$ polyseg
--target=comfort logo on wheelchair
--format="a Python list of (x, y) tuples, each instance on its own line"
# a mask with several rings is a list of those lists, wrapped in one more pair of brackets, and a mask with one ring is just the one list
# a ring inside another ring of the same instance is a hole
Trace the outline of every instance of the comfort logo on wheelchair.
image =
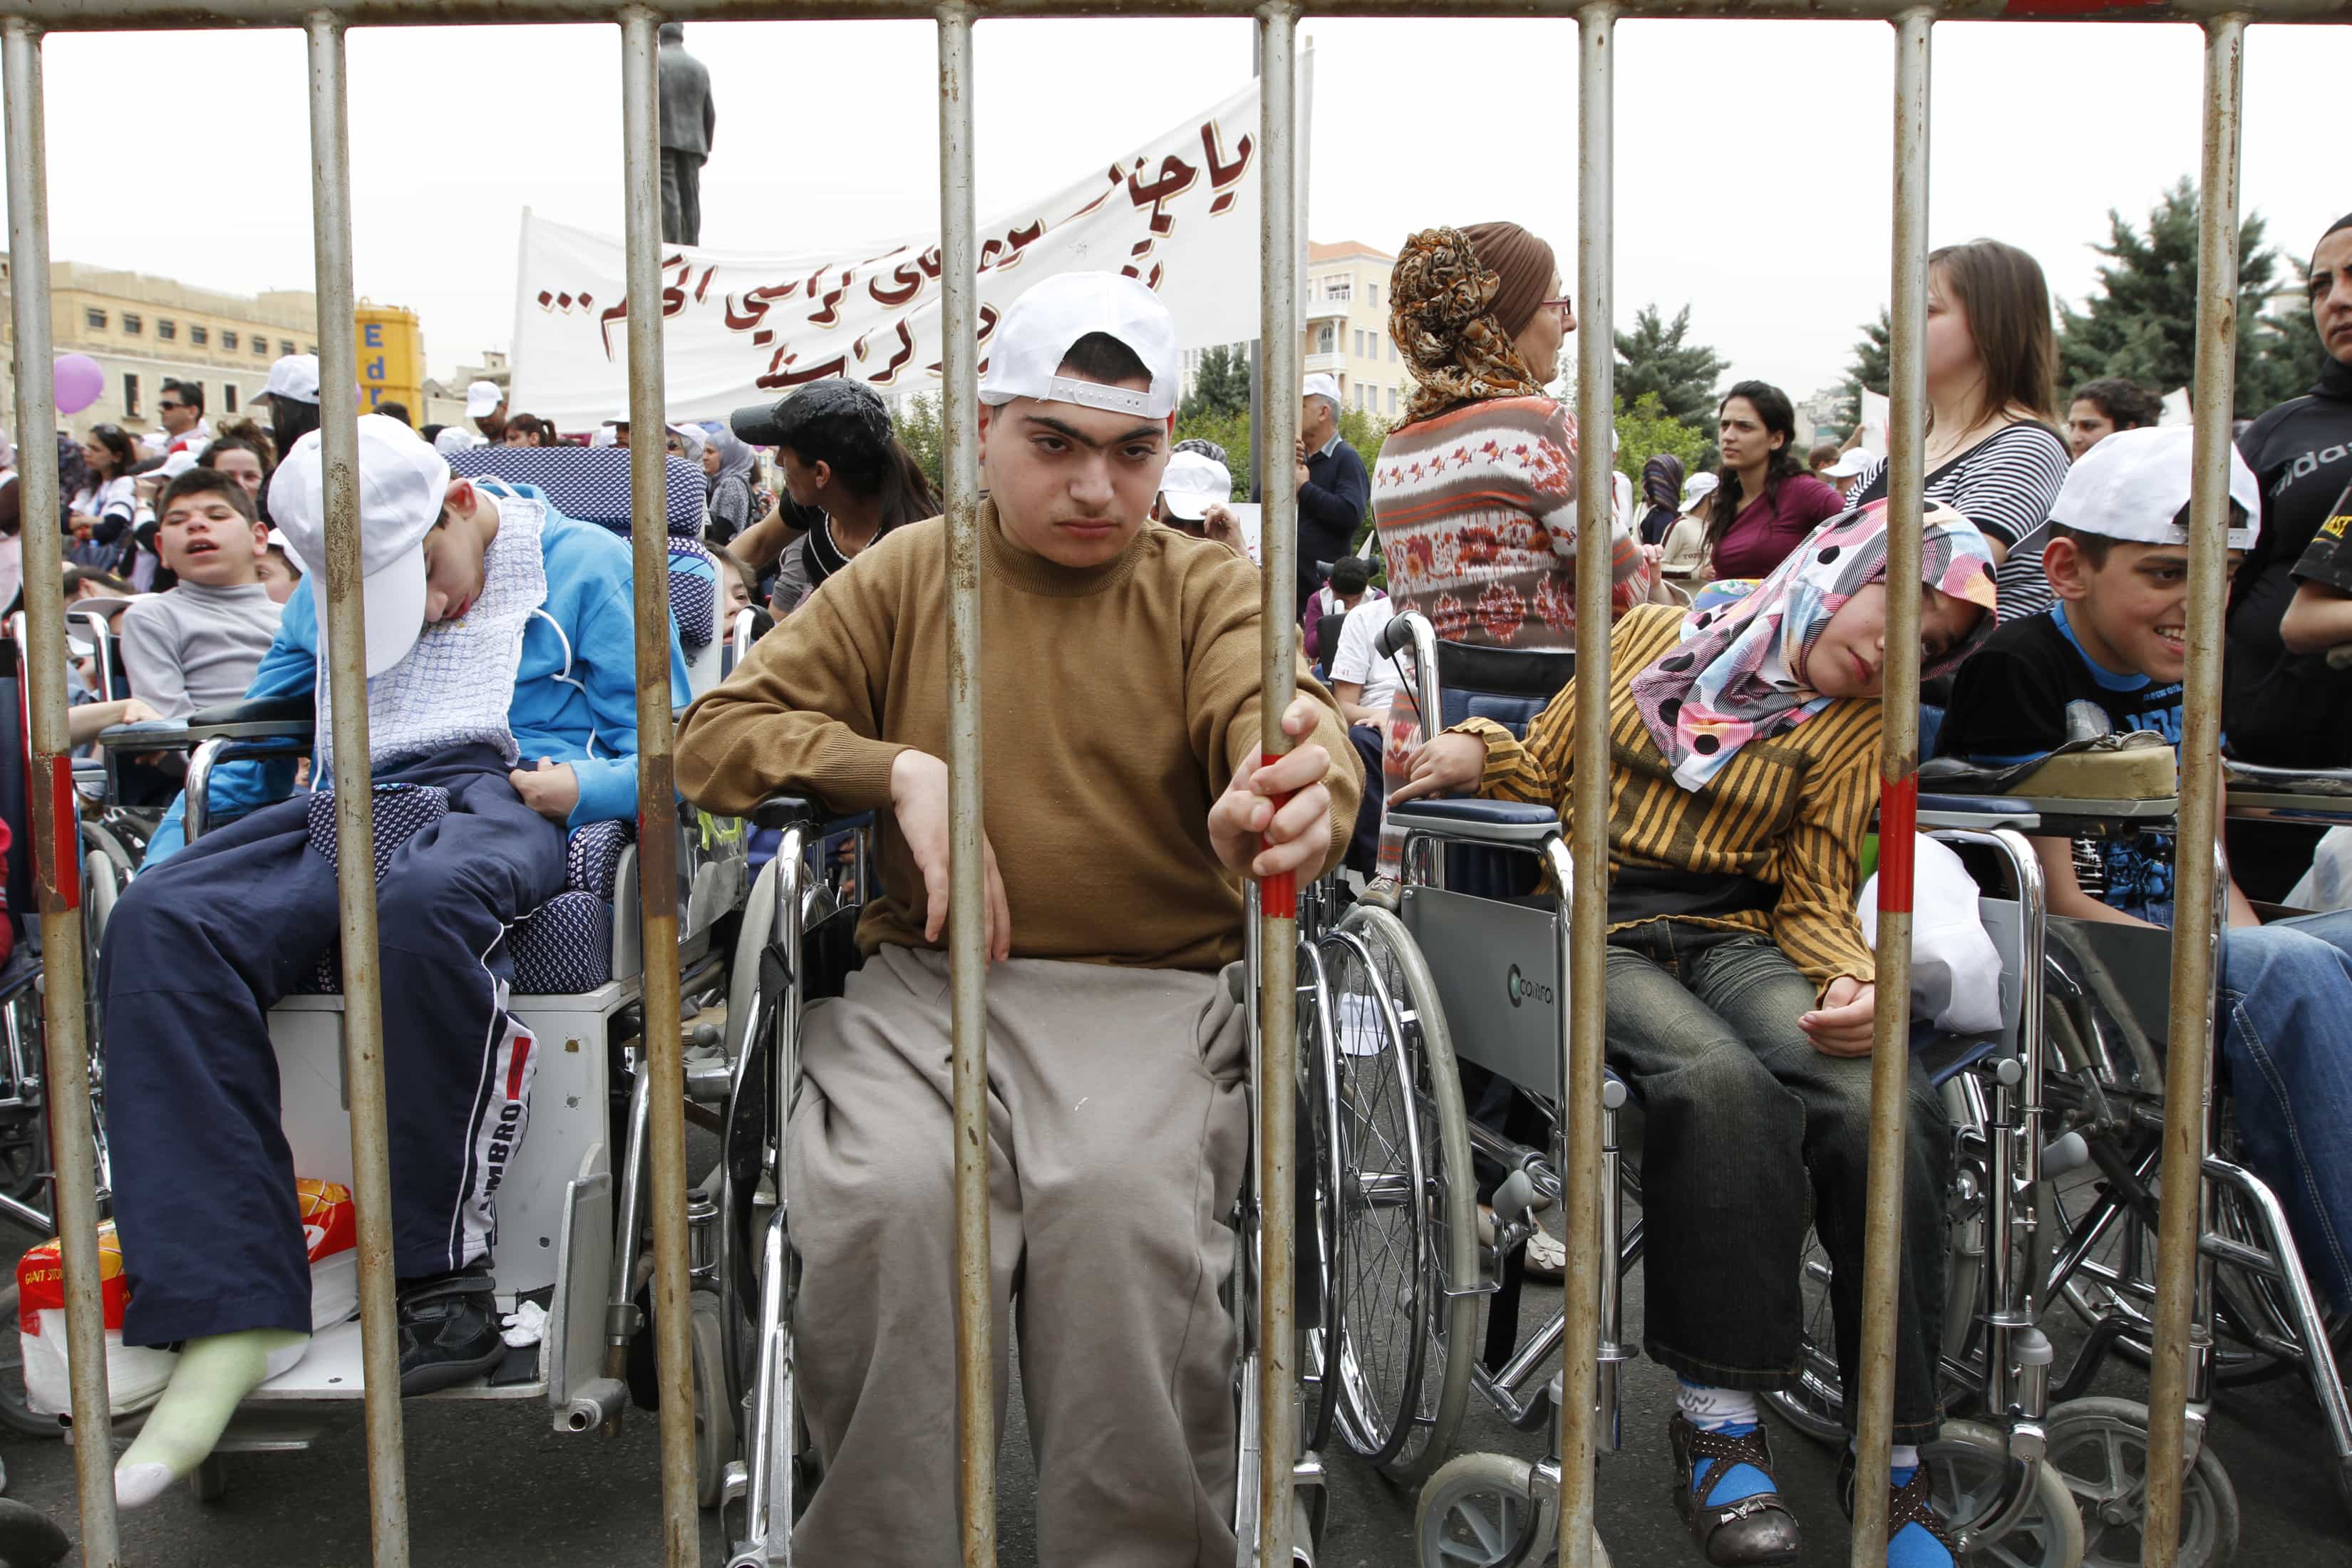
[(1555, 994), (1552, 987), (1527, 978), (1515, 963), (1508, 969), (1506, 984), (1507, 994), (1511, 1005), (1516, 1008), (1521, 1005), (1523, 999), (1530, 998), (1549, 1006), (1555, 1003)]

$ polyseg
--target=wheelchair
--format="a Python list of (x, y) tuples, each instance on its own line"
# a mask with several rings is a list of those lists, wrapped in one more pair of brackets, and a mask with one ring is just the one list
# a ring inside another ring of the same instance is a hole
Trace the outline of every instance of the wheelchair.
[[(1560, 1197), (1570, 852), (1550, 806), (1428, 798), (1389, 808), (1407, 835), (1398, 911), (1358, 904), (1321, 939), (1337, 1048), (1331, 1184), (1341, 1199), (1338, 1226), (1337, 1426), (1350, 1447), (1398, 1480), (1422, 1480), (1415, 1534), (1424, 1564), (1539, 1561), (1553, 1538), (1560, 1460), (1450, 1452), (1471, 1389), (1520, 1430), (1553, 1430), (1559, 1380), (1542, 1377), (1554, 1354), (1593, 1354), (1601, 1446), (1619, 1447), (1619, 1376), (1635, 1352), (1623, 1338), (1622, 1279), (1643, 1256), (1638, 1174), (1621, 1156), (1627, 1087), (1611, 1076), (1601, 1089), (1600, 1242), (1618, 1266), (1603, 1272), (1596, 1345), (1566, 1347), (1561, 1313), (1517, 1343), (1518, 1247), (1535, 1229), (1534, 1199)], [(1962, 1156), (1952, 1198), (1959, 1246), (1948, 1352), (1986, 1358), (1969, 1375), (1993, 1392), (1998, 1424), (1953, 1421), (1927, 1450), (1939, 1512), (1969, 1549), (1996, 1549), (2003, 1561), (2070, 1568), (2080, 1555), (2081, 1527), (2064, 1482), (2042, 1459), (2032, 1422), (2047, 1343), (2013, 1309), (2019, 1278), (1991, 1266), (1982, 1237), (2009, 1232), (2046, 1165), (2039, 1124), (2040, 1036), (2025, 965), (2040, 961), (2040, 866), (2022, 835), (2000, 826), (1950, 825), (1933, 829), (1985, 853), (2008, 870), (2012, 890), (1985, 909), (2004, 960), (2001, 1029), (1969, 1038), (1915, 1030), (1915, 1046), (1956, 1121)], [(1572, 656), (1515, 654), (1441, 643), (1422, 616), (1393, 618), (1379, 644), (1385, 658), (1412, 650), (1407, 688), (1442, 726), (1475, 714), (1523, 731), (1572, 671)], [(1770, 1399), (1801, 1429), (1845, 1440), (1834, 1357), (1823, 1331), (1799, 1386)], [(1458, 1068), (1465, 1063), (1489, 1078), (1486, 1109), (1517, 1096), (1504, 1127), (1469, 1120)], [(1551, 875), (1547, 907), (1536, 907), (1492, 851), (1538, 858)], [(1804, 1265), (1826, 1331), (1827, 1268), (1816, 1255)], [(1473, 1194), (1491, 1191), (1492, 1242), (1474, 1229)], [(1479, 1298), (1490, 1300), (1484, 1345), (1471, 1343)], [(1472, 1165), (1473, 1152), (1491, 1162), (1484, 1181)]]
[[(2021, 900), (2044, 935), (2015, 952), (2003, 942), (2005, 991), (2017, 975), (2040, 975), (2038, 994), (2024, 1000), (2017, 1093), (1948, 1100), (1964, 1156), (1943, 1372), (1953, 1407), (1977, 1411), (2043, 1456), (2078, 1505), (2084, 1563), (2101, 1568), (2139, 1560), (2148, 1414), (2145, 1403), (2086, 1394), (2110, 1356), (2146, 1367), (2150, 1352), (2171, 937), (2166, 932), (2047, 916), (2032, 896)], [(2308, 1379), (2330, 1434), (2339, 1489), (2352, 1507), (2352, 1425), (2336, 1358), (2352, 1337), (2345, 1315), (2319, 1311), (2275, 1193), (2240, 1159), (2225, 1099), (2211, 1096), (2199, 1223), (2201, 1258), (2192, 1326), (2189, 1470), (2183, 1480), (2181, 1563), (2225, 1563), (2238, 1549), (2240, 1506), (2222, 1458), (2204, 1438), (2208, 1409), (2221, 1389), (2298, 1370)], [(1922, 796), (1920, 820), (1944, 836), (2058, 837), (2082, 841), (2170, 829), (2178, 803), (2097, 784), (2102, 761), (2086, 756), (2064, 794), (1993, 771), (2014, 795), (1960, 793), (1987, 784), (1986, 772), (1937, 762), (1923, 774), (1941, 795)], [(2351, 784), (2230, 764), (2233, 815), (2352, 822)], [(1812, 1349), (1801, 1388), (1778, 1403), (1795, 1425), (1830, 1437), (1842, 1401), (1833, 1360)], [(2062, 1375), (2040, 1323), (2062, 1309), (2081, 1344)], [(2218, 944), (2224, 915), (2216, 908), (2206, 938)], [(2003, 1183), (1997, 1156), (2005, 1137), (2011, 1152)], [(2029, 862), (2020, 888), (2039, 886)]]
[[(685, 1037), (688, 1117), (714, 1125), (730, 1079), (721, 1030), (693, 1016), (725, 1001), (730, 950), (721, 937), (743, 904), (749, 880), (742, 825), (681, 809), (677, 833), (678, 938), (684, 1020), (645, 1018), (635, 824), (590, 823), (568, 836), (566, 889), (508, 929), (516, 977), (509, 1007), (538, 1048), (530, 1127), (499, 1190), (495, 1271), (502, 1312), (534, 1305), (546, 1313), (539, 1342), (515, 1349), (487, 1375), (425, 1398), (467, 1401), (544, 1401), (557, 1433), (616, 1432), (627, 1404), (653, 1405), (646, 1308), (648, 1028), (679, 1028)], [(317, 739), (310, 699), (239, 702), (197, 712), (183, 724), (121, 726), (99, 737), (104, 761), (77, 764), (76, 778), (95, 799), (82, 824), (84, 920), (101, 1205), (108, 1191), (97, 957), (115, 898), (135, 876), (146, 837), (115, 833), (121, 758), (155, 753), (184, 759), (189, 841), (207, 831), (209, 782), (224, 764), (310, 754)], [(340, 956), (332, 952), (268, 1017), (280, 1078), (282, 1126), (301, 1174), (350, 1184)], [(192, 1486), (205, 1501), (223, 1494), (227, 1454), (305, 1448), (364, 1396), (357, 1320), (319, 1331), (303, 1360), (247, 1399)], [(698, 1492), (713, 1507), (737, 1449), (733, 1416), (744, 1392), (715, 1276), (717, 1205), (708, 1189), (690, 1195), (687, 1219), (697, 1268), (691, 1303)], [(566, 515), (626, 531), (628, 488), (626, 452), (484, 448), (466, 455), (466, 470), (532, 482)], [(0, 1129), (17, 1098), (38, 1091), (38, 964), (26, 979), (12, 966), (0, 986)], [(677, 535), (700, 527), (701, 477), (680, 459), (668, 462), (673, 592), (698, 575)], [(0, 1378), (0, 1422), (56, 1436), (59, 1419), (23, 1410), (21, 1380)], [(22, 752), (0, 747), (0, 810), (23, 822)], [(386, 856), (427, 816), (379, 807), (375, 849)], [(713, 684), (721, 650), (709, 592), (700, 596), (699, 647)], [(313, 840), (333, 841), (332, 792), (312, 795)], [(49, 1233), (48, 1214), (11, 1205), (0, 1191), (0, 1210)], [(29, 878), (29, 855), (19, 854), (9, 868)], [(378, 784), (379, 803), (389, 794), (432, 794)], [(11, 668), (0, 695), (17, 700)]]
[[(781, 844), (754, 883), (737, 940), (729, 1003), (732, 1074), (727, 1091), (711, 1277), (749, 1318), (741, 1410), (744, 1458), (726, 1470), (723, 1502), (743, 1504), (743, 1531), (735, 1537), (728, 1568), (769, 1568), (792, 1563), (792, 1529), (814, 1474), (796, 1405), (793, 1315), (801, 1266), (792, 1240), (785, 1142), (789, 1113), (800, 1083), (799, 1052), (803, 1010), (811, 1001), (840, 995), (847, 975), (862, 963), (854, 935), (861, 909), (856, 889), (873, 887), (873, 815), (832, 818), (816, 801), (778, 796), (754, 809), (752, 825), (781, 835)], [(1301, 1387), (1301, 1452), (1285, 1458), (1294, 1475), (1293, 1560), (1297, 1568), (1311, 1568), (1328, 1506), (1318, 1447), (1325, 1426), (1317, 1354), (1328, 1334), (1330, 1199), (1315, 1151), (1328, 1084), (1317, 1067), (1308, 994), (1317, 960), (1304, 939), (1296, 960), (1302, 978), (1299, 1047), (1301, 1070), (1297, 1206), (1298, 1330), (1306, 1344)], [(1256, 1563), (1258, 1474), (1268, 1458), (1258, 1451), (1257, 1231), (1262, 1201), (1254, 1156), (1230, 1213), (1235, 1261), (1228, 1305), (1240, 1333), (1232, 1386), (1239, 1417), (1234, 1522), (1241, 1563)], [(1251, 1094), (1257, 1081), (1256, 973), (1261, 964), (1278, 961), (1257, 952), (1255, 884), (1248, 892)], [(845, 871), (833, 847), (846, 840), (856, 847)]]

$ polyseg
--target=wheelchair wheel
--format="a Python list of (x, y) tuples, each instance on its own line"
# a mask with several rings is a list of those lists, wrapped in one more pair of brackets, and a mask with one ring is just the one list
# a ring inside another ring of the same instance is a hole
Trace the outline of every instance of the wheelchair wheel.
[[(1416, 1511), (1415, 1534), (1420, 1568), (1500, 1568), (1548, 1561), (1557, 1548), (1559, 1502), (1555, 1487), (1536, 1478), (1529, 1460), (1492, 1453), (1462, 1454), (1439, 1468), (1423, 1487)], [(1594, 1563), (1607, 1568), (1609, 1556), (1596, 1536)]]
[[(2221, 1386), (2246, 1386), (2302, 1371), (2299, 1363), (2270, 1348), (2294, 1341), (2294, 1321), (2282, 1284), (2264, 1274), (2218, 1259), (2214, 1268), (2215, 1311), (2214, 1378)], [(2131, 1325), (2113, 1342), (2116, 1355), (2143, 1371), (2149, 1363), (2148, 1316), (2156, 1274), (2155, 1236), (2132, 1212), (2116, 1216), (2081, 1274), (2060, 1295), (2088, 1326), (2105, 1315), (2119, 1316)], [(2217, 1234), (2258, 1251), (2269, 1251), (2260, 1226), (2242, 1195), (2222, 1185), (2215, 1192), (2214, 1220)], [(2326, 1335), (2339, 1363), (2352, 1357), (2352, 1311), (2337, 1310), (2324, 1315)], [(2060, 1223), (2070, 1221), (2062, 1203)]]
[(2002, 1507), (2017, 1463), (2009, 1457), (2006, 1440), (1997, 1429), (1972, 1422), (1947, 1421), (1936, 1440), (1921, 1446), (1921, 1461), (1928, 1467), (1936, 1514), (1961, 1539), (1960, 1563), (1973, 1568), (2075, 1568), (2084, 1562), (2084, 1523), (2066, 1483), (2049, 1461), (2035, 1461), (2025, 1490)]
[(1302, 1383), (1304, 1445), (1316, 1453), (1328, 1447), (1339, 1405), (1333, 1375), (1339, 1326), (1339, 1146), (1332, 1132), (1337, 1121), (1337, 1065), (1329, 993), (1315, 946), (1302, 940), (1298, 953), (1297, 1027), (1301, 1066), (1303, 1110), (1297, 1140), (1302, 1180), (1310, 1184), (1312, 1225), (1302, 1224), (1297, 1241), (1298, 1268), (1313, 1270), (1315, 1315), (1302, 1325), (1305, 1334)]
[(735, 1403), (730, 1394), (726, 1367), (727, 1305), (715, 1291), (691, 1291), (690, 1342), (694, 1403), (694, 1444), (697, 1494), (700, 1508), (716, 1510), (720, 1504), (727, 1464), (737, 1456)]
[(1384, 910), (1359, 904), (1319, 946), (1329, 995), (1336, 1062), (1339, 1426), (1348, 1442), (1394, 1479), (1412, 1479), (1445, 1457), (1459, 1424), (1469, 1384), (1478, 1270), (1466, 1119), (1451, 1042), (1426, 964), (1400, 921)]
[(1832, 1268), (1817, 1237), (1809, 1231), (1801, 1265), (1801, 1292), (1805, 1328), (1798, 1383), (1791, 1388), (1769, 1392), (1766, 1398), (1783, 1418), (1806, 1436), (1824, 1444), (1843, 1446), (1847, 1440), (1841, 1373), (1835, 1356), (1834, 1328), (1829, 1286)]
[[(2048, 1425), (2048, 1463), (2064, 1480), (2079, 1509), (2084, 1537), (2084, 1568), (2125, 1568), (2143, 1561), (2148, 1413), (2144, 1404), (2117, 1398), (2094, 1397), (2074, 1400), (2051, 1411)], [(2179, 1568), (2216, 1568), (2233, 1560), (2240, 1542), (2240, 1509), (2231, 1482), (2212, 1447), (2210, 1431), (2182, 1486)]]

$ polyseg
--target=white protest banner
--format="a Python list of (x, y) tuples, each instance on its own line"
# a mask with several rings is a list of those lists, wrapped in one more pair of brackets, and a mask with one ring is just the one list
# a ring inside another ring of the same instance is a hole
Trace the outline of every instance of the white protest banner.
[[(1056, 194), (982, 223), (977, 229), (982, 362), (1001, 313), (1037, 279), (1068, 270), (1115, 269), (1141, 279), (1167, 302), (1188, 348), (1246, 341), (1259, 332), (1259, 93), (1255, 83)], [(712, 419), (831, 375), (864, 379), (886, 392), (937, 389), (940, 383), (940, 249), (928, 235), (893, 243), (759, 254), (668, 247), (662, 260), (667, 410), (672, 418)], [(625, 413), (627, 405), (625, 263), (622, 241), (541, 219), (524, 213), (509, 405), (575, 431)]]
[(1874, 452), (1885, 453), (1891, 451), (1891, 401), (1887, 396), (1864, 388), (1860, 392), (1858, 422), (1862, 434), (1860, 445)]

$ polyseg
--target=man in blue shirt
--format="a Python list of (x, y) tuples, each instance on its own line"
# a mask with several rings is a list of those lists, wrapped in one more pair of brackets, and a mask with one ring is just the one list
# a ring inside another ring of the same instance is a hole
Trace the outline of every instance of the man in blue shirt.
[[(533, 1043), (507, 1007), (514, 974), (505, 929), (565, 888), (567, 829), (636, 812), (635, 641), (630, 550), (609, 531), (561, 516), (531, 488), (461, 479), (404, 424), (373, 415), (358, 420), (369, 741), (380, 843), (395, 819), (423, 824), (378, 863), (380, 963), (404, 1394), (446, 1387), (485, 1371), (503, 1353), (489, 1260), (497, 1180), (526, 1127)], [(270, 511), (312, 588), (291, 598), (247, 697), (317, 696), (319, 792), (285, 800), (289, 766), (223, 768), (207, 800), (219, 825), (184, 847), (178, 804), (107, 926), (98, 981), (105, 997), (114, 1197), (133, 1300), (122, 1325), (128, 1344), (185, 1343), (168, 1388), (116, 1472), (119, 1501), (136, 1507), (200, 1464), (244, 1394), (301, 1359), (312, 1330), (310, 1274), (279, 1104), (268, 1010), (334, 952), (339, 930), (329, 686), (321, 675), (325, 527), (320, 437), (298, 441), (272, 479)], [(673, 627), (670, 679), (682, 692), (687, 677)]]
[(1325, 574), (1317, 563), (1335, 562), (1350, 553), (1370, 502), (1370, 479), (1362, 458), (1339, 435), (1339, 390), (1333, 377), (1319, 374), (1306, 377), (1294, 480), (1297, 488), (1297, 602), (1303, 608), (1323, 584)]

